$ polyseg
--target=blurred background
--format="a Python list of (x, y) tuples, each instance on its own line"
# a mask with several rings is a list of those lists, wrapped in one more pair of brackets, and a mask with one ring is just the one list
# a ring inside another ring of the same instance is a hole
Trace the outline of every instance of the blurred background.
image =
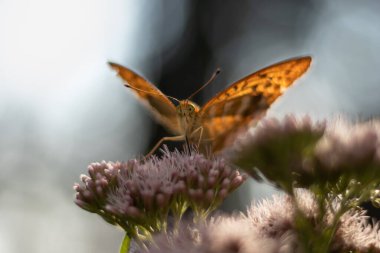
[[(267, 115), (281, 117), (290, 113), (301, 115), (306, 113), (316, 120), (341, 114), (353, 119), (364, 119), (378, 116), (380, 111), (380, 56), (380, 1), (368, 0), (248, 0), (233, 1), (201, 0), (155, 0), (64, 0), (0, 0), (0, 253), (39, 252), (118, 252), (123, 232), (107, 224), (95, 215), (85, 212), (73, 204), (73, 185), (91, 162), (105, 160), (127, 160), (138, 154), (145, 154), (159, 138), (165, 135), (164, 130), (153, 121), (148, 113), (109, 68), (106, 63), (110, 60), (131, 68), (158, 86), (166, 94), (183, 100), (203, 84), (217, 67), (223, 69), (217, 80), (193, 100), (202, 104), (227, 85), (263, 67), (291, 57), (311, 55), (314, 61), (307, 74), (271, 107)], [(264, 185), (246, 184), (234, 198), (242, 202), (224, 207), (229, 210), (247, 205), (251, 200), (270, 195), (274, 190)]]

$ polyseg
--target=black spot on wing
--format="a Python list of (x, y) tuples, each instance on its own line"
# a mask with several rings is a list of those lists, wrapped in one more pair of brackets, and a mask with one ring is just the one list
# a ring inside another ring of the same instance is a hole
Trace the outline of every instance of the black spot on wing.
[(269, 81), (268, 81), (264, 83), (264, 88), (270, 88), (272, 85), (273, 84)]
[(267, 78), (268, 74), (267, 76), (267, 73), (259, 73), (258, 76), (259, 78), (263, 79)]

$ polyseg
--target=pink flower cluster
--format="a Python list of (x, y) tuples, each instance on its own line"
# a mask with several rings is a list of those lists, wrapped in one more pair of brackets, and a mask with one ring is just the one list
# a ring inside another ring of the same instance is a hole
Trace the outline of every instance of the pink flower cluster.
[(315, 171), (312, 165), (313, 161), (313, 151), (314, 147), (325, 131), (325, 123), (313, 123), (309, 117), (305, 117), (299, 120), (291, 116), (287, 116), (282, 121), (273, 118), (261, 121), (256, 127), (238, 139), (228, 153), (231, 160), (246, 171), (255, 178), (260, 180), (264, 177), (286, 191), (290, 192), (295, 182), (299, 185), (308, 185), (315, 180), (314, 173)]
[[(296, 219), (300, 210), (309, 221), (316, 222), (318, 214), (318, 205), (310, 192), (303, 190), (298, 190), (295, 198), (287, 195), (276, 195), (270, 200), (266, 200), (251, 206), (246, 214), (230, 216), (222, 216), (212, 219), (208, 223), (189, 226), (182, 226), (179, 232), (170, 236), (161, 234), (155, 237), (155, 245), (146, 251), (150, 253), (183, 253), (187, 252), (208, 253), (232, 252), (241, 253), (257, 253), (261, 252), (270, 253), (293, 253), (310, 252), (301, 243), (299, 236), (301, 231), (297, 231)], [(378, 228), (379, 224), (371, 225), (368, 218), (362, 210), (348, 212), (343, 215), (337, 225), (337, 231), (332, 240), (331, 252), (379, 252), (380, 248)], [(332, 219), (326, 217), (322, 223), (314, 223), (314, 229), (323, 229), (331, 224)]]
[(334, 120), (328, 123), (312, 122), (309, 117), (297, 119), (291, 115), (282, 120), (268, 119), (263, 121), (237, 142), (230, 152), (231, 159), (239, 166), (244, 169), (254, 177), (260, 179), (264, 176), (278, 186), (289, 192), (294, 183), (299, 187), (306, 187), (316, 183), (324, 183), (335, 184), (344, 177), (356, 180), (366, 185), (380, 178), (380, 121), (373, 121), (358, 123), (350, 123), (341, 119)]
[(138, 232), (133, 230), (137, 226), (144, 228), (149, 232), (165, 230), (169, 213), (176, 219), (180, 219), (183, 213), (190, 207), (196, 215), (205, 215), (216, 208), (226, 197), (230, 193), (243, 183), (246, 177), (226, 163), (223, 158), (217, 157), (209, 159), (201, 154), (194, 152), (189, 153), (171, 152), (165, 149), (161, 158), (154, 156), (148, 159), (138, 160), (131, 160), (125, 163), (118, 162), (114, 163), (110, 162), (94, 163), (89, 166), (89, 176), (81, 176), (83, 185), (77, 184), (73, 187), (77, 193), (75, 203), (84, 209), (99, 214), (108, 222), (119, 225), (133, 236)]

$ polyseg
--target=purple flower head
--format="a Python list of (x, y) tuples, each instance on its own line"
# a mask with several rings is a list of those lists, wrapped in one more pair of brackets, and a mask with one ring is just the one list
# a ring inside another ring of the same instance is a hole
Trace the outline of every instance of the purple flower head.
[(93, 163), (88, 166), (88, 175), (81, 175), (80, 178), (83, 184), (75, 184), (73, 188), (76, 192), (76, 196), (74, 202), (80, 207), (90, 212), (98, 213), (104, 218), (110, 222), (110, 223), (115, 224), (116, 221), (109, 216), (105, 214), (103, 208), (107, 200), (106, 199), (108, 194), (111, 189), (117, 185), (117, 177), (118, 169), (114, 169), (121, 165), (118, 163), (106, 163), (104, 160), (100, 163)]
[[(217, 253), (222, 252), (229, 253), (233, 252), (240, 253), (257, 253), (261, 252), (268, 253), (273, 253), (277, 252), (288, 253), (302, 252), (295, 227), (296, 206), (295, 206), (291, 196), (285, 195), (282, 195), (273, 197), (273, 200), (266, 200), (259, 204), (253, 205), (248, 211), (248, 215), (238, 214), (230, 216), (221, 215), (213, 217), (206, 223), (183, 225), (177, 233), (168, 235), (159, 235), (154, 238), (156, 247), (149, 248), (149, 253), (163, 253), (186, 252), (189, 248), (189, 252), (210, 253)], [(316, 216), (314, 201), (311, 194), (305, 191), (297, 191), (298, 203), (301, 209), (312, 219)]]
[(276, 185), (288, 192), (292, 192), (294, 186), (308, 188), (317, 185), (324, 189), (326, 184), (331, 185), (340, 184), (338, 188), (343, 190), (354, 185), (352, 180), (358, 183), (355, 186), (356, 192), (362, 191), (365, 187), (374, 189), (380, 182), (380, 121), (372, 121), (355, 124), (339, 119), (327, 123), (313, 123), (307, 116), (298, 120), (292, 116), (288, 116), (281, 121), (274, 119), (265, 120), (237, 143), (230, 153), (231, 159), (239, 166), (243, 168), (255, 178), (260, 179), (264, 176)]
[[(380, 223), (378, 222), (371, 224), (369, 216), (365, 216), (365, 212), (359, 209), (352, 209), (340, 213), (343, 204), (340, 199), (335, 199), (332, 203), (324, 200), (322, 208), (318, 205), (315, 195), (308, 191), (304, 190), (298, 189), (293, 196), (283, 194), (274, 196), (272, 200), (265, 200), (258, 204), (251, 206), (245, 218), (245, 223), (250, 224), (252, 230), (261, 238), (271, 239), (279, 241), (282, 249), (288, 249), (284, 252), (310, 252), (310, 246), (314, 249), (322, 242), (329, 245), (330, 252), (380, 252), (380, 235), (379, 233)], [(331, 234), (331, 242), (329, 243), (325, 233), (329, 231), (336, 231)], [(321, 241), (315, 240), (319, 235), (323, 240)]]
[(161, 159), (154, 156), (147, 160), (135, 161), (134, 169), (126, 170), (122, 170), (118, 179), (118, 187), (109, 194), (107, 209), (117, 215), (128, 216), (127, 210), (132, 210), (136, 219), (140, 218), (146, 220), (149, 216), (153, 219), (164, 219), (170, 211), (176, 217), (180, 217), (189, 206), (198, 214), (206, 213), (215, 209), (224, 199), (228, 194), (242, 184), (246, 177), (230, 166), (220, 157), (208, 159), (201, 154), (195, 152), (187, 153), (180, 153), (179, 151), (169, 152), (166, 148)]
[(314, 181), (312, 162), (313, 157), (312, 152), (315, 145), (318, 140), (323, 134), (325, 127), (324, 123), (319, 123), (313, 124), (309, 117), (298, 119), (292, 116), (287, 116), (281, 121), (274, 119), (267, 119), (262, 121), (254, 128), (249, 131), (246, 135), (241, 137), (235, 144), (230, 153), (231, 160), (246, 171), (255, 178), (260, 180), (264, 176), (276, 185), (289, 192), (296, 182), (298, 186), (309, 185)]
[(335, 176), (338, 177), (343, 174), (347, 175), (351, 178), (366, 184), (371, 182), (373, 178), (380, 178), (380, 121), (371, 121), (353, 124), (341, 119), (339, 119), (329, 124), (323, 136), (316, 145), (314, 153), (315, 157), (316, 170), (331, 177)]
[(263, 200), (260, 202), (252, 205), (248, 210), (245, 219), (260, 237), (278, 240), (284, 236), (294, 235), (296, 230), (295, 217), (301, 213), (307, 219), (311, 221), (315, 220), (318, 215), (318, 206), (314, 198), (313, 194), (305, 190), (299, 189), (295, 191), (295, 196), (285, 195), (287, 194), (278, 195), (274, 195), (272, 199)]
[(268, 253), (275, 253), (277, 252), (290, 253), (295, 251), (280, 250), (287, 246), (280, 240), (276, 240), (269, 238), (263, 238), (259, 237), (247, 222), (240, 216), (235, 216), (231, 217), (225, 216), (218, 216), (205, 223), (189, 224), (182, 224), (178, 232), (169, 234), (159, 234), (154, 237), (154, 242), (150, 248), (143, 252), (156, 253), (183, 253), (187, 252), (202, 253), (259, 253), (263, 252)]
[(371, 222), (370, 217), (366, 216), (365, 211), (361, 210), (352, 210), (342, 215), (337, 230), (332, 246), (335, 252), (380, 252), (380, 235), (379, 231), (380, 227), (380, 223), (377, 221)]
[[(246, 215), (242, 214), (236, 214), (231, 216), (221, 215), (214, 216), (206, 222), (196, 223), (183, 223), (175, 233), (162, 233), (155, 236), (153, 245), (143, 252), (156, 253), (175, 253), (186, 252), (209, 253), (224, 252), (249, 253), (254, 252), (273, 253), (277, 252), (288, 253), (322, 252), (317, 250), (323, 242), (328, 246), (323, 252), (380, 252), (379, 233), (379, 223), (370, 226), (369, 219), (362, 210), (353, 209), (338, 215), (342, 203), (338, 199), (333, 203), (323, 202), (324, 208), (320, 208), (314, 194), (306, 190), (298, 189), (293, 196), (284, 194), (280, 195), (275, 195), (272, 199), (253, 204), (248, 210)], [(333, 231), (330, 237), (326, 237), (327, 231)]]
[(104, 162), (91, 164), (89, 168), (89, 176), (82, 176), (83, 185), (77, 184), (73, 187), (77, 193), (75, 202), (81, 207), (88, 211), (94, 212), (100, 215), (107, 221), (121, 226), (132, 236), (139, 234), (148, 234), (166, 229), (169, 215), (173, 215), (176, 224), (183, 214), (189, 207), (193, 209), (195, 215), (202, 216), (207, 214), (218, 206), (228, 194), (242, 184), (246, 177), (230, 166), (221, 157), (207, 158), (195, 151), (182, 153), (178, 151), (170, 152), (166, 147), (161, 158), (153, 156), (148, 159), (136, 160), (131, 160), (127, 162), (108, 163)]

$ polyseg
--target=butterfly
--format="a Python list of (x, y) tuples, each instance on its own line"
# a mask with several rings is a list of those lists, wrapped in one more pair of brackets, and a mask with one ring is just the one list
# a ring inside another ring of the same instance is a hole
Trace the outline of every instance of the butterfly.
[(249, 125), (254, 124), (263, 117), (270, 106), (278, 97), (282, 95), (287, 88), (292, 85), (294, 81), (307, 71), (311, 62), (311, 57), (305, 56), (286, 60), (267, 67), (251, 74), (237, 81), (225, 89), (217, 94), (202, 107), (197, 105), (189, 99), (181, 100), (177, 100), (179, 105), (174, 105), (174, 103), (156, 87), (139, 75), (127, 68), (115, 63), (109, 62), (110, 65), (125, 82), (125, 86), (131, 89), (153, 114), (157, 121), (161, 124), (170, 132), (175, 136), (163, 137), (154, 147), (149, 153), (148, 156), (154, 153), (157, 148), (165, 141), (185, 141), (189, 144), (196, 145), (204, 150), (207, 146), (214, 154), (224, 149), (236, 136), (240, 129), (247, 128)]

